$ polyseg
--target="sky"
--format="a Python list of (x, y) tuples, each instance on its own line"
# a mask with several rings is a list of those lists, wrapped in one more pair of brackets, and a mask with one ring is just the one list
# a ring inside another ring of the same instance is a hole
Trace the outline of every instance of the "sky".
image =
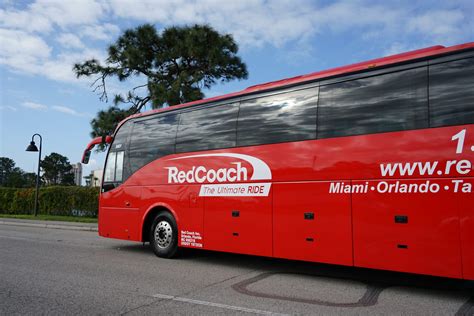
[[(323, 1), (289, 0), (234, 0), (40, 0), (32, 1), (0, 0), (0, 156), (12, 158), (19, 167), (28, 172), (36, 172), (38, 156), (25, 150), (35, 132), (43, 136), (43, 157), (54, 151), (69, 158), (71, 163), (79, 162), (85, 147), (90, 140), (90, 121), (97, 112), (112, 105), (101, 101), (91, 88), (92, 78), (77, 79), (72, 70), (73, 64), (93, 58), (105, 60), (107, 47), (114, 42), (123, 31), (147, 23), (154, 24), (158, 30), (177, 25), (208, 24), (221, 33), (232, 35), (240, 48), (238, 54), (248, 66), (249, 79), (216, 85), (205, 91), (207, 98), (241, 90), (253, 85), (327, 69), (434, 45), (449, 46), (474, 41), (474, 0), (429, 1), (409, 0), (382, 1), (350, 0)], [(120, 83), (112, 81), (108, 84), (110, 94), (124, 92), (144, 78), (138, 78), (131, 82)], [(89, 165), (84, 165), (84, 175), (103, 166), (104, 155), (93, 153)]]

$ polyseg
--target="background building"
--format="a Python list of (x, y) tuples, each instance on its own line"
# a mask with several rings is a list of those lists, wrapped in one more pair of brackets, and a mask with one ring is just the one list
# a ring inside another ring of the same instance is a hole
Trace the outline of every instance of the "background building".
[(77, 163), (72, 165), (72, 171), (74, 175), (74, 181), (77, 186), (80, 186), (82, 183), (82, 165), (81, 163)]
[(93, 182), (92, 186), (96, 187), (100, 187), (101, 185), (103, 170), (101, 169), (97, 170), (94, 170), (93, 173)]
[(101, 185), (103, 170), (104, 169), (99, 169), (97, 170), (93, 170), (89, 175), (85, 176), (84, 175), (85, 182), (86, 180), (86, 186), (95, 187), (100, 187)]

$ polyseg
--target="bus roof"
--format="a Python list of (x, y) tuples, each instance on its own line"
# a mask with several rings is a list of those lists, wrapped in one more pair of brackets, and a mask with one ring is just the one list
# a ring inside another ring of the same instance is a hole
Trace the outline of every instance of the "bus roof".
[(474, 42), (470, 42), (463, 44), (447, 47), (440, 45), (433, 46), (394, 55), (384, 57), (362, 62), (334, 68), (317, 72), (256, 85), (252, 86), (240, 91), (210, 98), (199, 100), (177, 105), (170, 107), (157, 109), (135, 114), (126, 118), (118, 124), (117, 129), (126, 121), (133, 118), (151, 115), (157, 113), (184, 108), (206, 103), (218, 101), (262, 91), (275, 89), (291, 85), (309, 82), (325, 78), (386, 66), (435, 56), (447, 54), (469, 49), (474, 47)]

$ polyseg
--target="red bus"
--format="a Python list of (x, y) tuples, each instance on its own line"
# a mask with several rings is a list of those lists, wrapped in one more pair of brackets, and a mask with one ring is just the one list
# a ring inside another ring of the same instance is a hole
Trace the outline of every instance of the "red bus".
[(474, 42), (450, 47), (436, 46), (324, 71), (250, 87), (240, 92), (133, 115), (122, 121), (112, 137), (93, 139), (87, 148), (82, 159), (85, 164), (94, 145), (104, 142), (109, 144), (100, 196), (99, 219), (99, 236), (151, 243), (152, 250), (160, 257), (173, 257), (179, 247), (184, 247), (397, 271), (474, 280)]

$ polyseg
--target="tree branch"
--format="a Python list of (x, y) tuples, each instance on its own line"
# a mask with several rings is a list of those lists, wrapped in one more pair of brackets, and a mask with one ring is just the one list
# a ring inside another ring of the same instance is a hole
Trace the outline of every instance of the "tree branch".
[[(102, 75), (95, 80), (94, 81), (90, 86), (93, 87), (93, 92), (97, 92), (98, 90), (102, 90), (99, 94), (98, 92), (99, 98), (99, 100), (103, 102), (108, 102), (108, 97), (106, 89), (106, 82), (105, 80), (108, 75), (108, 74), (103, 73)], [(96, 83), (100, 80), (102, 82), (99, 84)]]

